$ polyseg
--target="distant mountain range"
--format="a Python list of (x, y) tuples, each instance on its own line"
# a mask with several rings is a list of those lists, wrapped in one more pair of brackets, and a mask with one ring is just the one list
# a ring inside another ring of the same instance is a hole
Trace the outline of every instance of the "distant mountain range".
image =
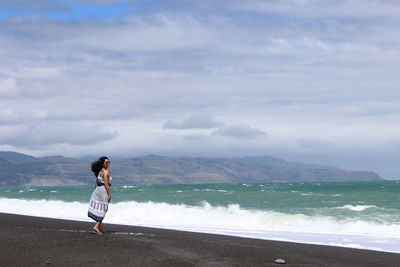
[[(112, 163), (110, 170), (112, 174), (114, 184), (184, 184), (211, 183), (241, 183), (274, 182), (361, 181), (384, 180), (374, 172), (366, 171), (349, 171), (334, 167), (285, 161), (277, 158), (266, 156), (261, 157), (221, 158), (189, 157), (165, 157), (153, 155), (125, 159), (111, 159)], [(0, 152), (0, 186), (59, 186), (82, 185), (93, 185), (96, 180), (90, 170), (90, 164), (92, 160), (67, 158), (62, 156), (46, 157), (39, 158), (15, 152)]]

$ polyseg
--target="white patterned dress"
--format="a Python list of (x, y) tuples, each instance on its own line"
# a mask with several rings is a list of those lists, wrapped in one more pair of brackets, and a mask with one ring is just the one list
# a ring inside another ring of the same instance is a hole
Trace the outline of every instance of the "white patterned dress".
[[(89, 205), (88, 212), (88, 216), (97, 222), (102, 222), (108, 210), (108, 195), (104, 185), (104, 178), (102, 173), (101, 170), (99, 174), (97, 177), (97, 182), (96, 180), (97, 185), (95, 189), (92, 194)], [(108, 184), (111, 186), (112, 177), (111, 177), (109, 173), (109, 180)]]

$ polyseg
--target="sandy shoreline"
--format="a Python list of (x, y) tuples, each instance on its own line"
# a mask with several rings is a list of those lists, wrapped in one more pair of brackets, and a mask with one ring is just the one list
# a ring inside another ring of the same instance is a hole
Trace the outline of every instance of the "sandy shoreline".
[(151, 228), (107, 224), (103, 226), (108, 233), (103, 236), (91, 234), (92, 223), (16, 215), (0, 213), (0, 266), (70, 266), (77, 265), (92, 266), (96, 265), (117, 266), (280, 266), (273, 261), (279, 258), (287, 260), (285, 266), (399, 266), (400, 260), (400, 254), (345, 248), (253, 239)]

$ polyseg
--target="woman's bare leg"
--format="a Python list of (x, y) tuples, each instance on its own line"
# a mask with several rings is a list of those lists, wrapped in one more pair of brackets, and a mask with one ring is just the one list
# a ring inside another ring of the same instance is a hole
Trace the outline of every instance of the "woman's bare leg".
[(100, 232), (103, 234), (105, 234), (105, 232), (102, 227), (102, 222), (100, 222), (99, 227)]

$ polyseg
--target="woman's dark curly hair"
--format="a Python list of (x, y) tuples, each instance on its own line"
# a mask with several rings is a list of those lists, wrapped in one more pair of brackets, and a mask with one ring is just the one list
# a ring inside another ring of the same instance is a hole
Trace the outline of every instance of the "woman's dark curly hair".
[(109, 158), (105, 156), (103, 156), (101, 157), (96, 161), (92, 162), (91, 167), (91, 169), (95, 176), (97, 177), (103, 167), (105, 160)]

